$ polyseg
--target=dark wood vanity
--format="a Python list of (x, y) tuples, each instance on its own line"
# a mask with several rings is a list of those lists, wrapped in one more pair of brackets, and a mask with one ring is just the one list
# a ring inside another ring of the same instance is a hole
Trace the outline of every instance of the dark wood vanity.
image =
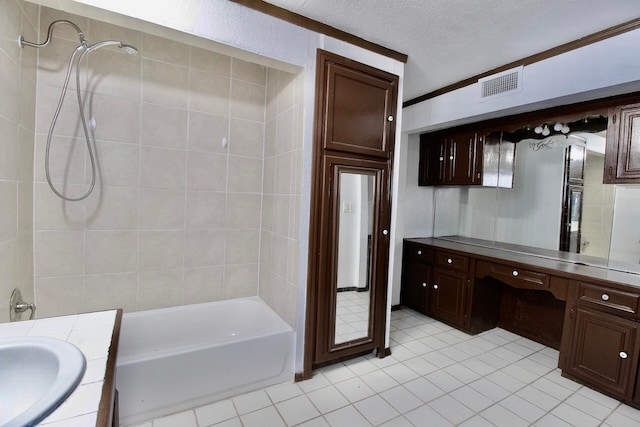
[(467, 333), (476, 334), (498, 326), (559, 350), (560, 354), (558, 364), (564, 376), (582, 383), (636, 407), (640, 407), (640, 379), (637, 375), (640, 350), (640, 275), (580, 264), (567, 259), (566, 253), (558, 252), (555, 258), (533, 247), (528, 254), (525, 247), (505, 244), (498, 247), (481, 245), (485, 242), (468, 239), (455, 240), (432, 238), (404, 239), (401, 304), (444, 322)]

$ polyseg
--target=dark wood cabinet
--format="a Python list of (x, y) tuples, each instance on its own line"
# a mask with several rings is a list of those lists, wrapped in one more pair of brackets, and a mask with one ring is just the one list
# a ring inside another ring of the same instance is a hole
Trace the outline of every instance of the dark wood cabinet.
[(482, 139), (474, 132), (465, 132), (452, 134), (429, 134), (421, 135), (420, 148), (419, 179), (419, 185), (423, 186), (438, 185), (467, 185), (482, 184)]
[(640, 183), (640, 104), (630, 104), (609, 109), (609, 118), (607, 132), (607, 143), (605, 157), (604, 183)]
[(468, 274), (454, 271), (446, 270), (442, 268), (436, 268), (433, 272), (431, 288), (429, 291), (429, 314), (434, 317), (459, 327), (464, 327), (465, 289), (468, 283)]
[(430, 265), (424, 264), (417, 262), (407, 262), (404, 268), (403, 277), (403, 282), (401, 294), (401, 303), (406, 306), (414, 309), (423, 313), (428, 313), (428, 288), (432, 273), (432, 269)]
[(564, 367), (564, 372), (583, 382), (623, 400), (630, 400), (633, 396), (638, 365), (638, 332), (640, 324), (617, 316), (578, 306), (572, 308), (570, 317), (572, 322), (571, 351), (567, 363)]
[(401, 289), (401, 304), (460, 328), (465, 328), (466, 290), (469, 284), (469, 261), (466, 257), (443, 251), (435, 251), (431, 249), (405, 242), (404, 248), (402, 282)]

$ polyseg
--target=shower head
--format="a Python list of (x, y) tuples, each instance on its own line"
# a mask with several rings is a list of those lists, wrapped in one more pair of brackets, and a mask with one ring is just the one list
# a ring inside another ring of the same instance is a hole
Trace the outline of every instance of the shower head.
[(132, 54), (133, 55), (138, 54), (138, 50), (134, 46), (126, 44), (121, 42), (120, 46), (119, 46), (123, 51), (124, 52), (128, 54)]

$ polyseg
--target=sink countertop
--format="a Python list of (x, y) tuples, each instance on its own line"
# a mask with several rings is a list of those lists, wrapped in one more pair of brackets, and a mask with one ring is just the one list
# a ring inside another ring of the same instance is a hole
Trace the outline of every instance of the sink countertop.
[(96, 426), (103, 387), (107, 374), (106, 370), (108, 357), (112, 342), (112, 337), (116, 319), (117, 310), (39, 319), (0, 324), (0, 337), (22, 337), (37, 336), (55, 338), (72, 343), (80, 349), (86, 358), (87, 368), (80, 384), (65, 402), (60, 405), (54, 412), (42, 421), (39, 425), (49, 427)]

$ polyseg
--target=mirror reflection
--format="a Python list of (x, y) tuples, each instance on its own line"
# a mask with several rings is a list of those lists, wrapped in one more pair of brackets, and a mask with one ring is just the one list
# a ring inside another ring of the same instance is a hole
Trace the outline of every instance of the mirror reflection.
[(335, 339), (334, 344), (344, 343), (369, 336), (369, 319), (371, 303), (370, 281), (369, 281), (371, 258), (370, 248), (373, 225), (373, 198), (375, 183), (374, 175), (340, 171), (339, 176), (339, 212), (337, 216), (338, 226), (338, 255), (335, 332)]
[[(476, 243), (633, 272), (640, 272), (640, 228), (634, 224), (640, 213), (640, 186), (603, 184), (604, 158), (606, 139), (606, 118), (598, 116), (599, 124), (587, 127), (588, 117), (581, 120), (586, 125), (583, 129), (563, 131), (562, 126), (554, 133), (553, 123), (500, 134), (499, 143), (511, 147), (515, 141), (515, 161), (513, 165), (501, 161), (491, 180), (485, 182), (485, 186), (436, 187), (435, 199), (434, 236)], [(496, 184), (510, 175), (514, 186)], [(501, 151), (493, 147), (494, 156)]]

